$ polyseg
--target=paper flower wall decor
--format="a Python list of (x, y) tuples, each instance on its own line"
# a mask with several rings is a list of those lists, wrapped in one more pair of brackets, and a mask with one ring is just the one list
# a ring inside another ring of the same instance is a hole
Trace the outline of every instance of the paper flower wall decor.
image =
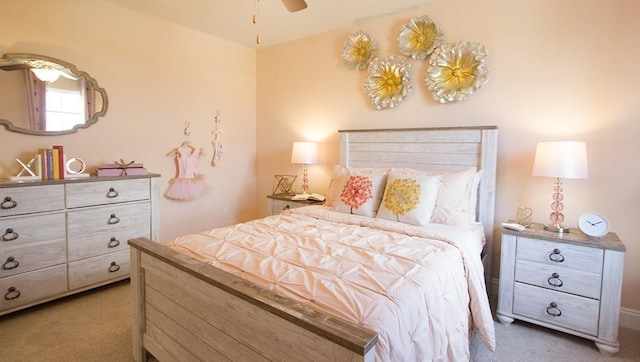
[(425, 84), (435, 100), (442, 103), (464, 100), (476, 91), (488, 81), (488, 68), (485, 62), (488, 52), (484, 45), (464, 41), (456, 43), (440, 45), (429, 58)]
[(378, 50), (377, 42), (364, 32), (359, 31), (350, 35), (344, 45), (342, 55), (346, 67), (350, 69), (362, 70), (366, 69), (371, 59), (376, 57)]
[(400, 52), (415, 59), (424, 59), (430, 54), (444, 41), (444, 34), (439, 27), (427, 16), (411, 18), (410, 21), (403, 25), (397, 39)]
[(409, 73), (410, 63), (404, 58), (391, 55), (385, 58), (376, 58), (371, 62), (368, 75), (365, 84), (365, 90), (372, 104), (377, 110), (392, 108), (406, 97), (411, 90)]

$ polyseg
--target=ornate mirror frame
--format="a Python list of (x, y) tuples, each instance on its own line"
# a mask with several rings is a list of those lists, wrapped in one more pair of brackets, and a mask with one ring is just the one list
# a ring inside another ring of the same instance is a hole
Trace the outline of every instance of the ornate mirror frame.
[[(38, 68), (32, 64), (49, 66), (64, 72), (72, 77), (84, 78), (86, 86), (90, 85), (94, 92), (101, 97), (101, 107), (91, 114), (87, 115), (84, 123), (75, 125), (71, 128), (64, 130), (47, 131), (45, 130), (36, 130), (18, 126), (22, 123), (28, 124), (28, 120), (20, 122), (14, 119), (15, 123), (8, 119), (3, 119), (0, 113), (0, 125), (4, 125), (7, 130), (14, 132), (31, 135), (46, 136), (62, 135), (75, 133), (79, 128), (87, 128), (97, 122), (99, 117), (104, 116), (108, 109), (108, 97), (105, 89), (100, 87), (95, 79), (85, 72), (78, 70), (74, 64), (51, 57), (40, 55), (24, 53), (7, 53), (0, 60), (0, 73), (6, 70)], [(29, 97), (28, 92), (24, 91), (25, 97)], [(86, 107), (86, 96), (83, 99)], [(61, 74), (68, 78), (65, 74)], [(25, 91), (27, 86), (25, 84)]]

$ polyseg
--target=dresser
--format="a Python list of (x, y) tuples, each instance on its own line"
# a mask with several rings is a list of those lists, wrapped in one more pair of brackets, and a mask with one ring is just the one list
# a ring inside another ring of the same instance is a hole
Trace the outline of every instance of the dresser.
[(150, 174), (142, 176), (112, 177), (96, 177), (47, 181), (19, 182), (0, 182), (0, 294), (0, 315), (5, 314), (58, 298), (124, 279), (129, 278), (129, 253), (127, 239), (145, 237), (157, 240), (159, 230), (158, 193), (158, 174)]
[(300, 207), (312, 205), (321, 205), (324, 201), (308, 200), (290, 200), (294, 196), (286, 195), (269, 195), (267, 196), (269, 203), (269, 215), (275, 215), (285, 210)]
[(517, 319), (593, 340), (602, 354), (609, 356), (619, 351), (618, 335), (622, 277), (625, 247), (615, 233), (610, 233), (601, 238), (594, 238), (584, 235), (575, 227), (568, 234), (545, 231), (542, 224), (534, 223), (531, 228), (521, 232), (503, 229), (502, 234), (499, 294), (497, 316), (500, 322), (507, 325)]

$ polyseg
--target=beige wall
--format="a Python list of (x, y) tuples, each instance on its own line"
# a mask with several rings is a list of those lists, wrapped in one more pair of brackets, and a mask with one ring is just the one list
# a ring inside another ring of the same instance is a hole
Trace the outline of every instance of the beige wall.
[[(536, 221), (547, 221), (553, 180), (530, 176), (536, 141), (578, 139), (588, 143), (590, 174), (589, 180), (565, 180), (566, 214), (568, 225), (574, 225), (580, 213), (597, 210), (607, 216), (627, 247), (622, 307), (640, 310), (640, 248), (634, 237), (640, 233), (636, 204), (640, 203), (640, 171), (634, 158), (640, 152), (639, 92), (635, 70), (640, 58), (640, 23), (635, 19), (640, 7), (634, 0), (564, 0), (479, 1), (449, 0), (401, 14), (377, 19), (345, 29), (258, 51), (243, 47), (127, 10), (106, 1), (58, 0), (27, 0), (3, 4), (0, 25), (0, 53), (24, 52), (48, 55), (68, 61), (94, 76), (110, 95), (110, 112), (93, 127), (68, 136), (50, 137), (25, 136), (0, 129), (0, 178), (18, 172), (14, 158), (55, 143), (64, 144), (70, 155), (83, 158), (92, 167), (121, 158), (143, 162), (151, 172), (161, 173), (162, 192), (175, 171), (172, 161), (164, 155), (183, 141), (183, 122), (191, 122), (191, 143), (205, 147), (208, 157), (215, 110), (222, 110), (223, 142), (229, 147), (220, 166), (208, 167), (208, 158), (202, 161), (201, 168), (216, 189), (204, 199), (183, 203), (161, 198), (162, 240), (266, 214), (266, 197), (272, 190), (274, 174), (300, 174), (300, 167), (289, 162), (292, 141), (310, 139), (320, 141), (320, 165), (310, 166), (310, 191), (325, 193), (331, 167), (337, 162), (337, 129), (497, 124), (500, 130), (496, 221), (512, 218), (518, 205), (532, 206)], [(361, 90), (366, 73), (345, 69), (339, 54), (349, 33), (363, 29), (379, 41), (382, 54), (399, 54), (394, 40), (401, 25), (412, 16), (429, 15), (444, 28), (447, 41), (482, 41), (489, 49), (490, 82), (475, 95), (462, 103), (443, 105), (434, 102), (422, 85), (425, 63), (412, 60), (413, 92), (394, 110), (374, 111)], [(223, 218), (223, 208), (229, 207), (230, 218)]]
[[(316, 140), (320, 142), (320, 165), (310, 166), (310, 191), (325, 192), (331, 167), (338, 162), (337, 130), (355, 128), (382, 128), (472, 125), (496, 125), (500, 128), (496, 220), (501, 221), (515, 217), (516, 208), (521, 205), (532, 207), (536, 221), (548, 222), (554, 180), (530, 175), (536, 144), (540, 140), (578, 140), (587, 142), (590, 172), (588, 180), (565, 180), (565, 223), (574, 227), (579, 215), (590, 210), (604, 213), (626, 246), (622, 307), (640, 310), (640, 244), (636, 239), (640, 232), (638, 205), (640, 201), (640, 169), (635, 158), (640, 152), (640, 109), (637, 65), (640, 61), (639, 23), (640, 4), (634, 0), (597, 1), (593, 0), (525, 0), (517, 1), (497, 0), (483, 1), (449, 0), (397, 15), (373, 20), (345, 29), (258, 51), (258, 198), (261, 203), (267, 203), (261, 196), (270, 193), (274, 174), (301, 173), (300, 167), (289, 163), (291, 143), (297, 140)], [(351, 32), (363, 30), (379, 41), (382, 55), (399, 54), (395, 39), (401, 25), (411, 17), (428, 15), (443, 28), (448, 42), (466, 40), (484, 43), (489, 49), (490, 81), (478, 93), (462, 103), (441, 105), (434, 101), (423, 85), (425, 61), (412, 61), (413, 92), (394, 110), (374, 111), (362, 91), (366, 73), (345, 69), (340, 56), (344, 42)]]
[[(4, 2), (0, 14), (0, 53), (31, 53), (47, 55), (67, 61), (92, 75), (108, 93), (110, 105), (107, 115), (95, 125), (71, 135), (52, 137), (39, 137), (11, 133), (0, 127), (0, 178), (18, 173), (15, 157), (25, 157), (39, 148), (59, 144), (64, 144), (68, 155), (82, 158), (92, 168), (121, 159), (143, 162), (149, 171), (162, 174), (160, 188), (162, 193), (175, 173), (174, 161), (165, 155), (187, 139), (194, 145), (204, 148), (206, 155), (201, 161), (200, 168), (215, 189), (201, 200), (182, 202), (161, 198), (161, 239), (165, 240), (181, 234), (203, 231), (212, 227), (254, 217), (255, 183), (255, 134), (256, 54), (254, 50), (134, 12), (106, 1), (62, 0), (26, 0), (18, 2)], [(209, 163), (212, 154), (211, 141), (216, 109), (221, 111), (222, 142), (228, 147), (220, 165), (212, 168)], [(187, 120), (190, 124), (191, 136), (185, 137), (182, 131)], [(225, 206), (229, 208), (230, 218), (222, 217)]]

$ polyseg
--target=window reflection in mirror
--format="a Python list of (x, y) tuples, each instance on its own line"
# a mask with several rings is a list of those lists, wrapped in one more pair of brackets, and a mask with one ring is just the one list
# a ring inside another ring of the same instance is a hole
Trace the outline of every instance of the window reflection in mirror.
[(106, 92), (97, 86), (97, 82), (86, 73), (77, 70), (74, 65), (53, 58), (28, 54), (7, 54), (0, 61), (0, 124), (4, 124), (7, 129), (18, 132), (37, 135), (54, 135), (71, 133), (95, 123), (99, 117), (106, 113), (107, 105)]

